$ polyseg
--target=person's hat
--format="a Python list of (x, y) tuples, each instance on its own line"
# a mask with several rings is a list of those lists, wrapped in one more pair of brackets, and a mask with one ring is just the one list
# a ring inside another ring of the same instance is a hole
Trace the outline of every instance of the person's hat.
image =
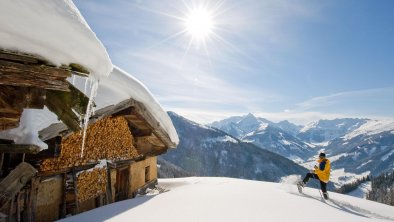
[(319, 155), (319, 157), (325, 157), (327, 155), (323, 152), (322, 151)]

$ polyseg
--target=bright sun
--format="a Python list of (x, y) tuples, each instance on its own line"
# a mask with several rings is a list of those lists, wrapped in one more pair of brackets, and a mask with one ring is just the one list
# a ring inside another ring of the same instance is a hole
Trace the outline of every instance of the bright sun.
[(204, 40), (211, 34), (213, 30), (214, 24), (212, 17), (212, 15), (207, 9), (203, 8), (197, 8), (199, 9), (195, 9), (191, 10), (185, 20), (186, 29), (187, 33), (191, 35), (193, 39), (197, 40), (199, 41)]

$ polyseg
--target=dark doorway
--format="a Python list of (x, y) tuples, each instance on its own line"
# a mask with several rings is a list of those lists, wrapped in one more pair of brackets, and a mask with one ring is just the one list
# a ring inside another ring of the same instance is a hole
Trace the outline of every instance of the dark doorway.
[(115, 201), (119, 201), (123, 200), (128, 199), (129, 181), (129, 167), (125, 167), (117, 170), (115, 188)]

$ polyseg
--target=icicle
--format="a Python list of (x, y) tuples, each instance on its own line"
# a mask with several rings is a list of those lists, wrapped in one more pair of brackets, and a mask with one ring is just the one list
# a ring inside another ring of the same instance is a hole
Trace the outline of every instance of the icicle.
[[(86, 134), (90, 117), (92, 115), (93, 105), (93, 101), (97, 94), (98, 84), (99, 86), (99, 81), (94, 79), (91, 90), (88, 104), (86, 112), (84, 117), (83, 128), (83, 138), (81, 150), (81, 158), (83, 157), (84, 151), (85, 142), (86, 138)], [(85, 92), (86, 90), (86, 81), (85, 83)]]
[(84, 91), (85, 96), (87, 93), (86, 94), (87, 90), (87, 85), (88, 79), (85, 80)]

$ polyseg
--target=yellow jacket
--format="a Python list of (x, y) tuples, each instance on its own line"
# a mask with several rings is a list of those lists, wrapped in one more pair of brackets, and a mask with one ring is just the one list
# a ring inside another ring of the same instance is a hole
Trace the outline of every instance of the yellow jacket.
[(329, 181), (330, 173), (330, 161), (328, 159), (324, 158), (322, 158), (317, 161), (319, 164), (315, 169), (314, 171), (318, 176), (320, 180), (326, 183)]

